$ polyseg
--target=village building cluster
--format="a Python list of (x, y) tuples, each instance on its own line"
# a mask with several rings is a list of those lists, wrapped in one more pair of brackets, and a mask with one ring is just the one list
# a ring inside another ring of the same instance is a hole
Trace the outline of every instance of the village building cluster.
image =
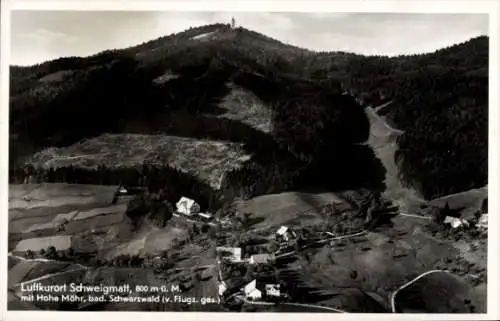
[[(270, 277), (262, 278), (256, 277), (243, 284), (237, 284), (235, 289), (231, 289), (226, 279), (224, 281), (222, 272), (224, 264), (245, 265), (250, 268), (262, 267), (265, 266), (274, 270), (275, 266), (277, 253), (243, 253), (242, 247), (232, 247), (220, 246), (216, 248), (217, 256), (217, 264), (219, 268), (218, 278), (219, 286), (218, 292), (220, 297), (225, 297), (228, 295), (238, 295), (247, 301), (259, 301), (274, 302), (285, 299), (288, 297), (278, 280), (271, 281)], [(274, 239), (280, 246), (280, 249), (290, 246), (297, 239), (297, 234), (290, 228), (286, 226), (282, 226), (275, 232)]]

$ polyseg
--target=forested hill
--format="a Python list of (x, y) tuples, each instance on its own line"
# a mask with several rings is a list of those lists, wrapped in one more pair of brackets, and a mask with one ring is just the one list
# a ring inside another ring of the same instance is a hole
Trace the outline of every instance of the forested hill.
[[(191, 115), (216, 113), (219, 102), (227, 93), (226, 83), (233, 83), (252, 92), (269, 106), (272, 112), (273, 129), (272, 140), (302, 160), (318, 153), (312, 146), (324, 146), (331, 139), (336, 145), (364, 141), (367, 136), (367, 121), (343, 92), (347, 91), (368, 106), (393, 101), (381, 111), (393, 126), (406, 132), (399, 139), (398, 161), (404, 181), (418, 189), (427, 199), (487, 185), (488, 108), (488, 37), (482, 37), (428, 54), (393, 57), (371, 57), (341, 52), (315, 52), (289, 45), (255, 32), (242, 28), (231, 29), (229, 25), (215, 24), (191, 29), (128, 48), (103, 52), (90, 57), (66, 57), (29, 67), (11, 67), (10, 96), (11, 166), (23, 157), (48, 146), (67, 146), (85, 138), (94, 137), (106, 132), (126, 132), (135, 119), (154, 122), (163, 117), (173, 117), (172, 111), (183, 110)], [(224, 133), (229, 140), (237, 140), (245, 134)], [(305, 114), (315, 116), (306, 119)]]

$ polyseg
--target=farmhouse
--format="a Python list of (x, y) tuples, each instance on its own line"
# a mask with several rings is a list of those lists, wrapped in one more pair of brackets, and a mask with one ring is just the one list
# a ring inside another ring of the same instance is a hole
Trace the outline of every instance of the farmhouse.
[(185, 215), (190, 216), (194, 214), (199, 213), (200, 209), (200, 206), (193, 200), (186, 197), (181, 197), (181, 198), (176, 204), (178, 214), (179, 213)]
[(250, 257), (249, 262), (251, 264), (265, 264), (270, 262), (274, 260), (274, 256), (270, 254), (255, 254)]
[(457, 228), (463, 225), (468, 227), (469, 223), (465, 220), (449, 216), (446, 216), (443, 223), (446, 224), (450, 225), (453, 228)]
[(278, 284), (266, 284), (265, 287), (266, 292), (266, 296), (273, 297), (280, 297), (280, 285)]
[(90, 240), (78, 236), (64, 235), (58, 235), (56, 236), (44, 237), (21, 240), (17, 245), (13, 251), (13, 253), (19, 254), (23, 254), (30, 250), (34, 252), (40, 251), (41, 249), (46, 250), (52, 246), (56, 249), (56, 252), (61, 253), (71, 248), (74, 253), (87, 254), (93, 253), (97, 251), (97, 245)]
[(219, 285), (218, 292), (219, 296), (223, 296), (227, 289), (227, 287), (224, 281), (220, 282)]
[(258, 289), (257, 288), (257, 283), (255, 279), (253, 281), (246, 285), (243, 289), (245, 297), (248, 300), (258, 300), (262, 298), (262, 292)]
[(241, 262), (242, 250), (241, 248), (222, 247), (218, 247), (216, 248), (217, 256), (222, 259), (227, 259), (231, 261), (232, 262)]
[(120, 186), (118, 189), (117, 194), (121, 195), (125, 195), (129, 192), (127, 190), (124, 186)]
[(488, 213), (483, 213), (480, 218), (478, 223), (476, 225), (477, 228), (483, 229), (487, 229), (488, 227)]
[(293, 230), (286, 226), (282, 226), (277, 230), (276, 234), (276, 238), (278, 241), (287, 242), (295, 238), (296, 237), (296, 233)]

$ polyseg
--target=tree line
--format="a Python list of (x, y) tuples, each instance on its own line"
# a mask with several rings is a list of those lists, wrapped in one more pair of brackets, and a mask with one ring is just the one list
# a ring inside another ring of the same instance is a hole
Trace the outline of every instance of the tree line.
[(115, 185), (120, 185), (136, 187), (144, 187), (151, 192), (157, 192), (161, 190), (167, 197), (168, 201), (172, 203), (176, 202), (183, 196), (189, 197), (196, 200), (202, 208), (217, 208), (218, 195), (209, 185), (200, 181), (191, 174), (183, 172), (166, 164), (162, 165), (144, 164), (142, 166), (130, 167), (109, 167), (105, 165), (100, 165), (95, 168), (85, 168), (72, 166), (55, 168), (36, 167), (28, 163), (25, 167), (10, 168), (9, 175), (9, 181), (12, 183), (37, 183), (44, 182), (55, 183), (86, 184)]

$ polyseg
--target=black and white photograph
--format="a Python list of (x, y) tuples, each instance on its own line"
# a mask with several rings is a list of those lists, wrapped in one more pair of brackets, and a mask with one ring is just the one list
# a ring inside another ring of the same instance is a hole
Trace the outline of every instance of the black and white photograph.
[(284, 5), (282, 11), (66, 10), (11, 10), (10, 17), (8, 75), (8, 181), (7, 276), (5, 309), (9, 311), (238, 312), (457, 314), (486, 314), (488, 310), (488, 184), (490, 17), (487, 13), (338, 12), (287, 12)]

